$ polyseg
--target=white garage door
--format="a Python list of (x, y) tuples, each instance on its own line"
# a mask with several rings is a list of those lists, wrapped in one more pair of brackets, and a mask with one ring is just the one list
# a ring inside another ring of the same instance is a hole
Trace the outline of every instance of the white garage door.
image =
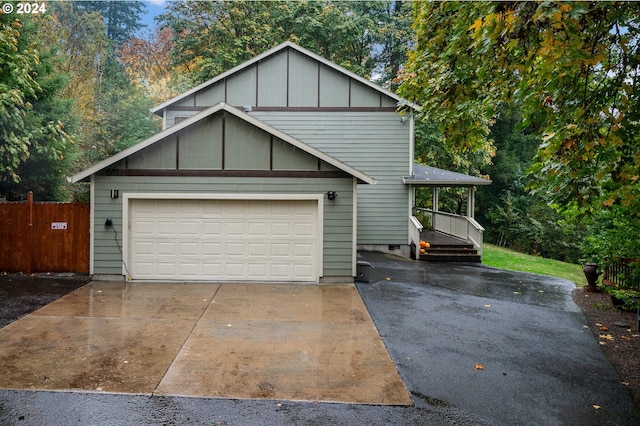
[(275, 201), (257, 200), (167, 200), (133, 199), (129, 205), (130, 214), (129, 219), (129, 271), (133, 279), (171, 280), (278, 281), (317, 281), (319, 276), (319, 251), (318, 200)]

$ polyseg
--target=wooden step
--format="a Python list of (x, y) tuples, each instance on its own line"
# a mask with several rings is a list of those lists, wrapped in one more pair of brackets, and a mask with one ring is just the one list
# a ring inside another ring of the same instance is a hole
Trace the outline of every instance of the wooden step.
[(481, 257), (473, 246), (472, 244), (457, 245), (449, 244), (435, 244), (430, 247), (425, 249), (425, 253), (420, 255), (420, 260), (436, 262), (481, 262)]
[(437, 262), (472, 262), (477, 263), (481, 262), (481, 257), (474, 249), (474, 252), (456, 252), (448, 253), (427, 251), (426, 253), (420, 255), (420, 260), (424, 261)]

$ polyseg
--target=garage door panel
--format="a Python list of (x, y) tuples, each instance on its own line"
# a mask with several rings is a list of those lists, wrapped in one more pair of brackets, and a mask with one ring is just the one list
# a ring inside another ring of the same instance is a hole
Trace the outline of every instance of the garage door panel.
[(202, 234), (204, 238), (211, 237), (221, 237), (225, 234), (223, 233), (224, 227), (222, 222), (218, 221), (214, 222), (207, 220), (203, 222), (202, 229)]
[(198, 237), (201, 233), (201, 225), (200, 221), (193, 220), (195, 221), (190, 221), (182, 222), (177, 226), (179, 229), (179, 233), (183, 236), (187, 236)]
[(244, 222), (234, 221), (226, 221), (225, 233), (227, 237), (240, 237), (245, 235), (245, 226), (246, 226)]
[(257, 280), (316, 281), (318, 277), (318, 246), (320, 240), (317, 231), (318, 201), (184, 200), (138, 200), (132, 199), (129, 220), (131, 227), (129, 239), (131, 273), (134, 279), (243, 280)]
[(226, 243), (225, 246), (225, 252), (226, 256), (231, 257), (242, 257), (246, 255), (245, 244), (243, 243), (238, 243), (232, 242), (234, 243)]
[(271, 237), (284, 237), (289, 238), (291, 235), (291, 223), (285, 222), (287, 223), (279, 222), (273, 222), (271, 228)]
[(178, 252), (181, 256), (194, 257), (201, 257), (202, 253), (201, 245), (196, 242), (183, 242), (179, 244), (179, 248)]
[(202, 245), (203, 250), (202, 251), (203, 256), (207, 259), (214, 257), (219, 257), (223, 254), (222, 249), (222, 243), (214, 242), (204, 242)]
[(269, 228), (267, 222), (250, 222), (248, 225), (248, 237), (264, 237), (268, 236), (268, 232)]
[(162, 257), (173, 256), (175, 255), (177, 248), (177, 243), (173, 241), (158, 241), (155, 245), (154, 249), (156, 250), (154, 254)]
[(249, 279), (261, 279), (267, 275), (268, 267), (268, 263), (254, 263), (256, 262), (247, 265), (248, 272)]
[(229, 261), (225, 263), (225, 275), (231, 279), (243, 279), (247, 275), (244, 268), (245, 264), (243, 262), (239, 262), (235, 263)]
[(298, 238), (313, 238), (315, 231), (315, 226), (311, 223), (305, 222), (303, 223), (296, 223), (294, 227), (295, 237)]
[(248, 243), (248, 249), (247, 254), (253, 258), (267, 258), (270, 254), (268, 251), (268, 243)]
[(181, 261), (178, 265), (179, 273), (180, 277), (185, 278), (192, 279), (201, 276), (202, 272), (201, 269), (201, 264), (198, 262)]
[(293, 249), (294, 255), (298, 258), (305, 258), (309, 259), (313, 257), (314, 253), (314, 247), (312, 244), (306, 243), (295, 243)]
[(134, 245), (134, 249), (136, 253), (137, 253), (142, 257), (146, 256), (145, 255), (150, 257), (154, 255), (155, 251), (154, 243), (150, 241), (136, 241)]

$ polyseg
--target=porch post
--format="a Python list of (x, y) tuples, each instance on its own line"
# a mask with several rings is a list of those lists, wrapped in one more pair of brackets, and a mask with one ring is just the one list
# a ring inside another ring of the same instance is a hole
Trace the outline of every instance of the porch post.
[(467, 211), (467, 217), (474, 219), (475, 201), (475, 192), (473, 187), (469, 187), (468, 190)]
[(439, 187), (433, 187), (432, 190), (432, 216), (431, 225), (433, 230), (437, 229), (436, 228), (436, 224), (435, 223), (438, 210), (439, 198)]

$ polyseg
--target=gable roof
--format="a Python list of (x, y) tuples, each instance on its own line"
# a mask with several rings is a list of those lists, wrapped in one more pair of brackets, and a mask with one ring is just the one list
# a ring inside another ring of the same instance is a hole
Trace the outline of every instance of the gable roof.
[(287, 41), (221, 74), (149, 110), (153, 113), (159, 115), (160, 111), (206, 88), (263, 60), (275, 54), (288, 48), (293, 49), (306, 56), (317, 61), (330, 68), (355, 80), (382, 94), (395, 100), (400, 105), (407, 106), (415, 110), (420, 110), (419, 106), (401, 98), (396, 94), (324, 58), (290, 41)]
[(275, 128), (264, 122), (240, 110), (225, 103), (221, 102), (175, 125), (156, 134), (145, 140), (122, 151), (66, 179), (71, 183), (82, 181), (93, 175), (142, 150), (218, 112), (225, 111), (248, 123), (253, 125), (295, 147), (355, 177), (364, 183), (375, 184), (376, 180), (371, 177), (324, 153)]
[(414, 172), (413, 175), (403, 177), (403, 183), (408, 184), (422, 186), (439, 186), (446, 187), (465, 186), (488, 185), (493, 182), (490, 180), (437, 168), (414, 163), (413, 168)]

